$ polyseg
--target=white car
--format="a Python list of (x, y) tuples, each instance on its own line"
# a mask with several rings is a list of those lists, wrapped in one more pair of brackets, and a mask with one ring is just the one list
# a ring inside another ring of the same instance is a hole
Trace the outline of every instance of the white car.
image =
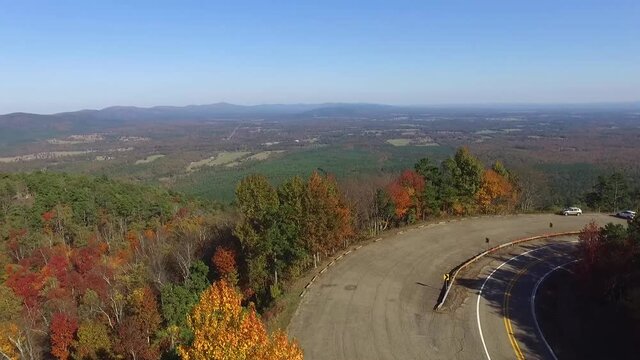
[(582, 210), (580, 208), (574, 207), (570, 207), (563, 210), (562, 213), (564, 216), (573, 215), (579, 216), (582, 214)]
[(622, 211), (617, 213), (616, 216), (622, 218), (631, 220), (635, 218), (636, 214), (636, 212), (629, 210), (625, 210), (627, 211)]

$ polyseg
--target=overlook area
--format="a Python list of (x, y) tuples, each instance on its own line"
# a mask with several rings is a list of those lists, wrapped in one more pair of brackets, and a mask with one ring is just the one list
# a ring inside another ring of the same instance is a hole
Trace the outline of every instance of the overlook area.
[(640, 133), (640, 4), (637, 0), (525, 1), (292, 1), (58, 1), (32, 0), (0, 2), (0, 360), (372, 360), (449, 359), (462, 360), (533, 359), (566, 360), (637, 359), (640, 352)]

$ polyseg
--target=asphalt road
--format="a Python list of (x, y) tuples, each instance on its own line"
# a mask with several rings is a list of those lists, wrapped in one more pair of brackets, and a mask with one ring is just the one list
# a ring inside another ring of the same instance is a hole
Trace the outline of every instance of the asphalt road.
[(490, 266), (486, 266), (479, 278), (482, 280), (481, 291), (475, 294), (477, 330), (482, 333), (481, 340), (484, 354), (486, 359), (556, 359), (551, 346), (546, 342), (535, 317), (534, 298), (537, 287), (547, 275), (554, 271), (569, 271), (570, 266), (575, 260), (575, 238), (557, 238), (552, 241), (531, 243), (517, 248), (501, 257), (502, 262), (492, 261)]
[[(436, 312), (432, 310), (438, 298), (442, 284), (442, 276), (454, 266), (491, 246), (520, 238), (555, 232), (579, 230), (592, 219), (601, 224), (621, 221), (606, 215), (586, 214), (579, 217), (566, 217), (554, 215), (525, 215), (477, 218), (417, 228), (367, 245), (340, 260), (317, 280), (302, 299), (289, 327), (289, 334), (299, 340), (307, 359), (315, 360), (324, 359), (481, 359), (486, 357), (477, 322), (477, 292), (488, 274), (510, 257), (491, 259), (481, 268), (477, 279), (468, 280), (460, 285), (468, 290), (458, 306), (446, 312)], [(503, 265), (504, 273), (494, 273), (498, 280), (488, 280), (480, 306), (480, 316), (485, 343), (492, 359), (517, 358), (506, 333), (500, 297), (505, 301), (503, 285), (522, 263)], [(512, 296), (509, 306), (515, 336), (526, 356), (536, 355), (539, 350), (538, 344), (527, 339), (537, 335), (518, 314), (531, 312), (514, 297), (526, 289), (528, 276), (522, 275), (511, 289)], [(532, 266), (528, 271), (539, 274)], [(489, 246), (484, 242), (489, 237)]]

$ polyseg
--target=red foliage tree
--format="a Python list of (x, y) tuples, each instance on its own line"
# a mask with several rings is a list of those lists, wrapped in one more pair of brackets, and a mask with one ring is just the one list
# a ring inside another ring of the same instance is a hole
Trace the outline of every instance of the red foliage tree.
[(422, 205), (421, 195), (424, 191), (425, 187), (425, 181), (423, 177), (413, 170), (404, 170), (401, 175), (388, 186), (387, 190), (395, 206), (395, 213), (397, 218), (404, 218), (408, 213), (411, 208), (414, 208), (416, 217), (421, 217), (423, 204)]
[(215, 252), (212, 261), (217, 271), (221, 278), (228, 279), (230, 275), (236, 272), (236, 255), (234, 250), (222, 247), (218, 247)]
[(7, 268), (8, 277), (5, 284), (13, 290), (13, 292), (21, 298), (26, 306), (32, 308), (37, 305), (39, 293), (43, 284), (43, 280), (41, 274), (33, 272), (22, 266), (17, 265), (15, 266), (11, 266)]
[(55, 210), (50, 210), (52, 211), (48, 211), (42, 214), (42, 220), (45, 222), (50, 222), (54, 217), (55, 219), (56, 214)]
[(94, 268), (100, 257), (101, 253), (100, 247), (95, 244), (90, 244), (82, 248), (77, 249), (73, 252), (72, 257), (72, 261), (76, 270), (81, 274), (85, 274)]
[(598, 263), (598, 258), (601, 254), (600, 229), (594, 220), (592, 221), (584, 227), (579, 235), (579, 241), (578, 248), (581, 255), (580, 269), (583, 276), (587, 276), (587, 274), (591, 273), (594, 267)]
[(155, 295), (149, 287), (134, 290), (130, 299), (130, 314), (124, 322), (118, 327), (118, 341), (116, 345), (116, 349), (127, 358), (134, 359), (141, 359), (150, 360), (159, 358), (158, 350), (151, 338), (158, 330), (162, 321), (159, 313)]
[(70, 347), (73, 341), (74, 335), (78, 327), (77, 320), (68, 316), (68, 315), (61, 313), (55, 313), (51, 321), (50, 331), (51, 337), (51, 354), (57, 358), (57, 359), (64, 360), (68, 359), (70, 355)]

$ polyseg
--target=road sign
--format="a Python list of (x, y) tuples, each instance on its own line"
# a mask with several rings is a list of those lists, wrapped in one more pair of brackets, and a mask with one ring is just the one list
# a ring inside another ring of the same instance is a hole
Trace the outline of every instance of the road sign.
[(443, 276), (444, 281), (448, 281), (447, 282), (450, 280), (450, 276), (449, 273), (445, 273)]

